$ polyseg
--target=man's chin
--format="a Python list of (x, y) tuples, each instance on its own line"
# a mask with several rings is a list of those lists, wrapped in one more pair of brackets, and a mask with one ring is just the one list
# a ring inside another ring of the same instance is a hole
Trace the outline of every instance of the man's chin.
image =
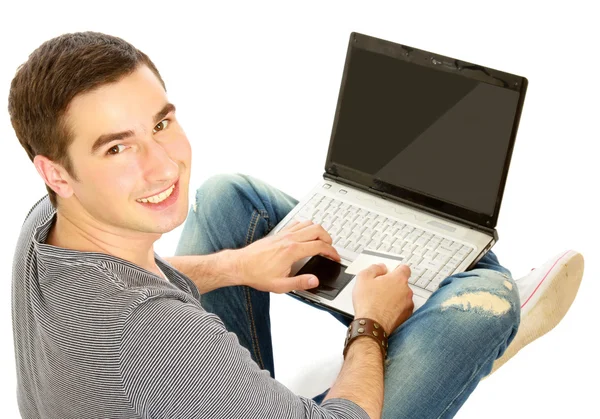
[(143, 221), (145, 225), (143, 230), (150, 233), (160, 234), (164, 234), (168, 233), (172, 231), (184, 223), (186, 219), (187, 215), (187, 211), (183, 212), (183, 211), (177, 214), (174, 214), (168, 217), (166, 215), (162, 217), (148, 217), (138, 218), (138, 222)]

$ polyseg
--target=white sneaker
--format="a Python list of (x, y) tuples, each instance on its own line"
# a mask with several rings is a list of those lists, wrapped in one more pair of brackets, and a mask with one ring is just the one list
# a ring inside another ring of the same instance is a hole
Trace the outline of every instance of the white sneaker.
[(534, 340), (550, 331), (560, 322), (570, 307), (577, 293), (582, 279), (584, 268), (584, 260), (581, 254), (573, 250), (561, 252), (546, 262), (540, 267), (532, 270), (529, 274), (516, 280), (521, 300), (521, 321), (517, 334), (502, 356), (495, 361), (491, 373), (486, 378), (499, 368), (522, 348)]

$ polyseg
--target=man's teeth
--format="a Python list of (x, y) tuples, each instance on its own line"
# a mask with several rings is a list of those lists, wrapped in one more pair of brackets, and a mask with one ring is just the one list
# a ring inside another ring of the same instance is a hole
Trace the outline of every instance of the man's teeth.
[(139, 202), (148, 203), (148, 202), (153, 203), (159, 203), (163, 201), (168, 197), (170, 196), (174, 189), (175, 185), (175, 183), (172, 187), (165, 191), (157, 195), (147, 198), (138, 199), (137, 201)]

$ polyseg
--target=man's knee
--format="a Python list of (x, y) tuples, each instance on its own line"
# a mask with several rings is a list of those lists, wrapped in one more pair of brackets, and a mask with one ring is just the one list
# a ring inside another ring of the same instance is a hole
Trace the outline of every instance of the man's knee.
[(476, 269), (465, 273), (465, 277), (459, 278), (457, 283), (441, 302), (439, 307), (442, 312), (448, 310), (456, 310), (474, 313), (481, 321), (490, 320), (489, 328), (497, 327), (507, 330), (512, 330), (517, 328), (520, 322), (520, 300), (517, 286), (514, 280), (504, 273), (486, 269)]
[(192, 209), (196, 213), (200, 207), (209, 212), (211, 207), (222, 208), (222, 201), (230, 201), (238, 196), (241, 185), (247, 181), (238, 173), (220, 173), (212, 176), (205, 180), (200, 187), (196, 189), (195, 200), (192, 205)]

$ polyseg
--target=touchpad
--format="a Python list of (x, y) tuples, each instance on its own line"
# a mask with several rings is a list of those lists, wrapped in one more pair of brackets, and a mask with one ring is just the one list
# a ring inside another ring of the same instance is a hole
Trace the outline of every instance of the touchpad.
[(314, 274), (319, 280), (319, 285), (314, 288), (305, 290), (328, 300), (333, 300), (339, 293), (351, 280), (355, 275), (345, 273), (346, 266), (322, 256), (316, 255), (311, 258), (295, 275)]

